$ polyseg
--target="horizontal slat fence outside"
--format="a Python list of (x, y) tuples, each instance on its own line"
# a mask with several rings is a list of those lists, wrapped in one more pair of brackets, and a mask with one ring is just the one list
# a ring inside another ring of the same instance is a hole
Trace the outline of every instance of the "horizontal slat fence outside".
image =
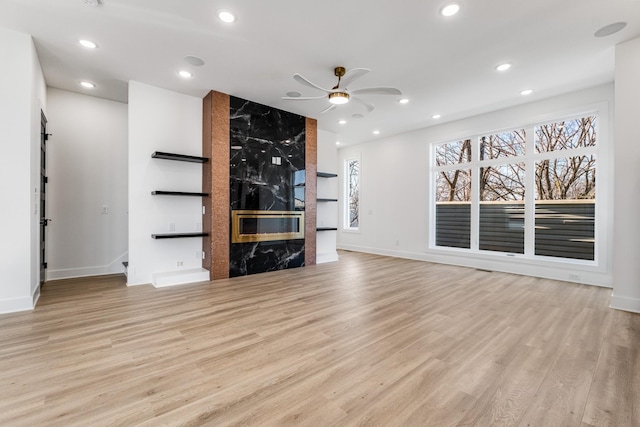
[(480, 203), (479, 230), (479, 249), (484, 250), (524, 254), (524, 203)]
[[(594, 260), (595, 225), (594, 225), (595, 205), (593, 201), (544, 201), (536, 203), (535, 222), (535, 255), (587, 260)], [(524, 253), (524, 202), (482, 202), (480, 206), (480, 226), (479, 249), (512, 253)], [(470, 203), (437, 203), (436, 208), (436, 245), (449, 247), (470, 248)]]
[(436, 204), (436, 245), (441, 246), (463, 248), (470, 248), (470, 203), (454, 203), (440, 204)]
[(588, 260), (594, 260), (595, 236), (595, 202), (573, 202), (569, 203), (547, 202), (536, 203), (535, 255)]

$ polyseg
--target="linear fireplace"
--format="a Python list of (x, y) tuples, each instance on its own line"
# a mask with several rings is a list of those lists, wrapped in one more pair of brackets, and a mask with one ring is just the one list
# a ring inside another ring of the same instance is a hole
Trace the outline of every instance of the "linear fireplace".
[(288, 240), (299, 239), (304, 239), (304, 211), (276, 211), (254, 210), (232, 210), (231, 232), (231, 243), (238, 243)]

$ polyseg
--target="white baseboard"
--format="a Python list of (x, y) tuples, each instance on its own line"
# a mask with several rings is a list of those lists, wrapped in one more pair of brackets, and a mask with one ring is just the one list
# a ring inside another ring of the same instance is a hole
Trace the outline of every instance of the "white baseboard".
[(175, 271), (152, 274), (152, 285), (157, 288), (169, 286), (179, 285), (197, 282), (202, 282), (209, 281), (210, 279), (209, 271), (203, 268), (198, 268), (194, 269), (180, 270)]
[(40, 285), (38, 285), (34, 292), (32, 296), (32, 308), (35, 308), (40, 296), (41, 288), (40, 290)]
[(633, 298), (618, 296), (612, 293), (610, 307), (616, 309), (631, 312), (640, 313), (640, 299), (636, 298)]
[(73, 278), (114, 274), (124, 273), (124, 267), (121, 262), (128, 260), (128, 252), (126, 252), (107, 265), (65, 269), (51, 270), (47, 269), (46, 276), (47, 280), (53, 280)]
[(316, 264), (335, 262), (339, 260), (339, 257), (336, 251), (332, 253), (320, 253), (316, 254)]
[(34, 307), (34, 298), (30, 296), (26, 296), (24, 297), (16, 298), (0, 300), (0, 313), (10, 313), (24, 311), (32, 310)]

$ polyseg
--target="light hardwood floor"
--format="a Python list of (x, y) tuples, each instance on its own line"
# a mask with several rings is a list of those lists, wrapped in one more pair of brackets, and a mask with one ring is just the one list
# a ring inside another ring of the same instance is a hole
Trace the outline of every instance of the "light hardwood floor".
[(640, 315), (609, 309), (610, 289), (371, 255), (342, 252), (340, 262), (214, 282), (159, 289), (150, 286), (126, 287), (123, 277), (115, 276), (46, 283), (35, 311), (0, 316), (0, 426), (223, 426), (227, 425), (390, 426), (640, 426)]

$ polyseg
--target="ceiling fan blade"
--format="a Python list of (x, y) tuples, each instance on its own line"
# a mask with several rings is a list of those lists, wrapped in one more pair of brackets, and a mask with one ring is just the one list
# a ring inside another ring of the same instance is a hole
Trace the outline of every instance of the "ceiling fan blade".
[(320, 112), (320, 114), (323, 114), (332, 110), (336, 108), (336, 106), (335, 104), (331, 104), (330, 106)]
[(361, 77), (370, 72), (370, 69), (362, 68), (357, 68), (347, 71), (341, 80), (341, 86), (346, 88), (357, 79)]
[(282, 100), (309, 100), (326, 99), (327, 97), (327, 95), (320, 95), (322, 96), (312, 97), (281, 97)]
[(324, 92), (328, 93), (332, 92), (330, 90), (323, 88), (313, 83), (301, 75), (297, 73), (292, 76), (295, 80), (304, 85)]
[(370, 88), (366, 88), (354, 90), (349, 92), (350, 94), (355, 95), (377, 94), (380, 95), (402, 95), (402, 93), (399, 89), (391, 87), (372, 87)]
[(366, 102), (359, 98), (353, 96), (352, 95), (350, 99), (359, 103), (364, 106), (368, 113), (371, 113), (375, 108), (376, 107), (372, 104)]

